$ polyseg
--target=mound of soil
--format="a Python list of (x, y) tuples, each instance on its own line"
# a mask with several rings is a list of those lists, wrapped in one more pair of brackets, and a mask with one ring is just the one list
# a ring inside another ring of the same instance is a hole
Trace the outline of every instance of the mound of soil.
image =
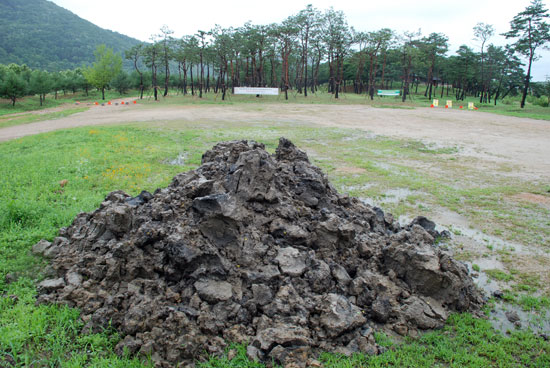
[(434, 224), (423, 217), (403, 228), (390, 214), (337, 192), (320, 169), (310, 164), (307, 155), (282, 137), (275, 154), (271, 156), (260, 143), (245, 141), (221, 142), (205, 153), (198, 169), (177, 175), (169, 186), (152, 194), (145, 192), (133, 198), (121, 191), (111, 192), (95, 212), (79, 214), (70, 227), (62, 229), (53, 242), (41, 241), (32, 250), (51, 259), (50, 277), (39, 284), (39, 302), (63, 303), (80, 308), (89, 328), (95, 331), (111, 324), (124, 337), (116, 349), (150, 354), (158, 366), (173, 366), (178, 363), (190, 364), (205, 353), (221, 353), (228, 341), (249, 342), (248, 355), (252, 358), (294, 366), (304, 366), (311, 354), (319, 351), (379, 353), (373, 334), (379, 328), (405, 335), (442, 326), (450, 311), (478, 311), (484, 300), (470, 278), (466, 267), (434, 244)]

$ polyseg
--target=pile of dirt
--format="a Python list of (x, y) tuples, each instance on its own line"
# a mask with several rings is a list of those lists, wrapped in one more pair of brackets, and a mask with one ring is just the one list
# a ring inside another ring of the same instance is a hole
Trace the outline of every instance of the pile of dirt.
[(52, 259), (48, 278), (39, 284), (39, 302), (63, 303), (80, 308), (90, 330), (98, 330), (110, 324), (124, 336), (116, 349), (150, 354), (159, 367), (190, 363), (206, 353), (221, 353), (228, 341), (249, 342), (248, 356), (268, 362), (304, 367), (311, 354), (319, 351), (379, 353), (373, 334), (379, 328), (405, 335), (442, 326), (450, 311), (478, 311), (483, 301), (464, 265), (452, 259), (448, 253), (434, 244), (434, 223), (420, 217), (404, 228), (389, 214), (337, 192), (320, 169), (310, 164), (307, 155), (282, 137), (275, 154), (271, 156), (260, 143), (245, 141), (221, 142), (205, 153), (198, 169), (177, 175), (169, 186), (152, 194), (145, 192), (133, 198), (120, 191), (110, 193), (97, 211), (79, 214), (70, 227), (62, 229), (53, 242), (41, 241), (32, 250)]

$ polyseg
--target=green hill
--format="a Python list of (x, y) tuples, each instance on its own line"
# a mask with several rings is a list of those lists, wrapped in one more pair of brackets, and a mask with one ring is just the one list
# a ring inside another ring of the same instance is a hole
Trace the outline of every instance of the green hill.
[(54, 71), (69, 69), (92, 63), (94, 59), (93, 53), (98, 44), (105, 44), (121, 54), (139, 41), (119, 33), (103, 29), (79, 17), (73, 13), (47, 0), (0, 0), (0, 64), (6, 64), (11, 63), (26, 64), (32, 68)]

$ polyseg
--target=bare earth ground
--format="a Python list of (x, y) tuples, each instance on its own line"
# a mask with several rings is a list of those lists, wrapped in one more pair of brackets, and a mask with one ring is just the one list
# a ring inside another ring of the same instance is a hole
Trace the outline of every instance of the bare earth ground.
[[(73, 127), (141, 122), (151, 125), (164, 125), (177, 126), (178, 122), (192, 122), (213, 124), (248, 123), (271, 124), (284, 123), (293, 125), (300, 124), (359, 129), (379, 135), (398, 138), (413, 139), (446, 147), (453, 146), (460, 148), (458, 154), (466, 161), (473, 157), (472, 163), (476, 168), (495, 175), (501, 171), (504, 164), (511, 169), (506, 175), (519, 180), (541, 184), (550, 184), (550, 122), (525, 118), (511, 117), (473, 111), (419, 108), (413, 110), (380, 108), (358, 105), (240, 104), (236, 105), (174, 105), (132, 104), (128, 105), (93, 106), (87, 111), (59, 119), (9, 127), (0, 129), (0, 142), (34, 134)], [(550, 284), (550, 274), (547, 267), (550, 262), (550, 255), (538, 247), (525, 247), (519, 244), (511, 244), (494, 237), (488, 237), (492, 243), (503, 247), (512, 246), (517, 250), (515, 266), (519, 271), (539, 274), (543, 285)], [(487, 236), (458, 214), (443, 208), (436, 212), (433, 219), (438, 223), (462, 230), (455, 238), (463, 250), (471, 250), (479, 255), (479, 249), (487, 245)], [(545, 207), (550, 206), (550, 197), (527, 193), (514, 196), (513, 200), (536, 203)], [(470, 262), (479, 264), (482, 269), (505, 268), (497, 257), (476, 257)], [(489, 292), (499, 287), (494, 283), (489, 285), (485, 276), (481, 274), (478, 281), (485, 290)], [(342, 170), (361, 170), (358, 168), (343, 168)]]
[(515, 174), (523, 178), (550, 182), (550, 122), (523, 118), (510, 117), (474, 111), (469, 111), (421, 108), (413, 110), (378, 108), (356, 105), (294, 105), (272, 104), (266, 105), (242, 104), (229, 106), (195, 105), (158, 107), (149, 105), (94, 106), (87, 111), (56, 120), (39, 122), (0, 129), (0, 142), (28, 135), (81, 126), (112, 124), (118, 124), (128, 122), (164, 122), (173, 120), (220, 123), (226, 122), (287, 123), (316, 124), (327, 126), (352, 128), (365, 130), (381, 135), (393, 137), (418, 139), (428, 142), (436, 142), (445, 146), (459, 146), (463, 155), (474, 155), (490, 162), (511, 164), (516, 170)]

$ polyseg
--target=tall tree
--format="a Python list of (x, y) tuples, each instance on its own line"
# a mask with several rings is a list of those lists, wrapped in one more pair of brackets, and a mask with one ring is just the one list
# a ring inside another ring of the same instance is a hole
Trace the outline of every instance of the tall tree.
[(90, 84), (102, 91), (102, 99), (105, 100), (105, 89), (116, 75), (119, 74), (122, 68), (122, 57), (119, 55), (114, 53), (112, 48), (108, 48), (104, 45), (99, 45), (94, 53), (96, 60), (93, 64), (93, 66), (88, 68), (84, 71), (84, 75)]
[(330, 91), (334, 94), (335, 98), (339, 98), (340, 85), (343, 79), (343, 66), (345, 56), (349, 53), (352, 41), (352, 36), (343, 11), (335, 11), (332, 7), (324, 13), (325, 22), (324, 20), (323, 38), (328, 52), (329, 76), (329, 85)]
[(488, 40), (494, 33), (494, 29), (492, 25), (479, 22), (474, 28), (473, 27), (475, 39), (481, 42), (481, 78), (481, 87), (480, 102), (481, 104), (486, 97), (487, 83), (485, 76), (485, 72), (484, 67), (485, 56), (484, 52), (485, 44)]
[(140, 59), (143, 55), (144, 44), (141, 43), (134, 46), (125, 52), (125, 58), (132, 61), (135, 69), (139, 76), (140, 80), (139, 86), (140, 94), (140, 99), (143, 99), (144, 85), (143, 76), (143, 72), (139, 69)]
[(531, 4), (523, 11), (517, 14), (510, 23), (511, 30), (503, 34), (507, 39), (512, 38), (518, 38), (513, 45), (516, 52), (528, 59), (528, 66), (520, 108), (524, 108), (527, 94), (531, 77), (531, 70), (532, 62), (537, 60), (538, 55), (536, 54), (537, 48), (546, 46), (544, 45), (550, 41), (550, 25), (545, 21), (549, 16), (548, 11), (544, 6), (541, 0), (532, 0)]
[(299, 27), (300, 40), (302, 52), (300, 61), (302, 65), (301, 69), (303, 70), (299, 83), (300, 84), (299, 88), (304, 88), (304, 96), (307, 97), (308, 81), (308, 57), (309, 45), (312, 34), (318, 31), (321, 15), (319, 11), (310, 4), (305, 9), (301, 10), (297, 16), (297, 20)]
[(369, 32), (367, 36), (367, 43), (366, 52), (369, 57), (369, 94), (372, 101), (374, 98), (375, 78), (377, 70), (377, 58), (381, 50), (387, 47), (386, 45), (388, 44), (393, 36), (392, 30), (385, 28), (378, 31), (373, 32)]
[(199, 53), (200, 65), (199, 91), (199, 98), (203, 98), (202, 97), (204, 86), (204, 63), (205, 49), (207, 45), (206, 37), (209, 33), (201, 30), (199, 30), (196, 36), (198, 36), (200, 43)]
[(404, 103), (406, 101), (407, 95), (410, 95), (410, 90), (411, 74), (414, 64), (415, 59), (418, 57), (418, 48), (419, 40), (418, 38), (421, 34), (420, 30), (417, 32), (405, 32), (401, 38), (402, 42), (400, 49), (401, 52), (402, 78), (403, 85), (402, 100)]
[(158, 99), (158, 90), (159, 88), (157, 80), (158, 63), (159, 53), (160, 55), (159, 45), (156, 41), (156, 37), (152, 35), (151, 39), (153, 42), (144, 47), (143, 52), (144, 57), (144, 61), (147, 67), (151, 68), (151, 82), (153, 90), (155, 101), (159, 100)]
[(39, 95), (40, 102), (40, 106), (42, 106), (45, 99), (45, 95), (51, 91), (52, 85), (52, 80), (49, 74), (44, 71), (36, 70), (32, 72), (30, 80), (29, 87), (31, 93)]
[(281, 80), (281, 86), (285, 93), (285, 99), (288, 99), (288, 91), (290, 88), (290, 81), (289, 70), (290, 66), (289, 62), (291, 53), (295, 44), (296, 39), (298, 32), (298, 28), (294, 17), (288, 17), (275, 31), (279, 40), (282, 63)]
[(173, 52), (171, 47), (172, 45), (173, 39), (171, 36), (174, 32), (168, 28), (165, 24), (161, 29), (161, 34), (159, 35), (162, 39), (161, 44), (162, 42), (162, 56), (164, 64), (165, 74), (164, 92), (163, 96), (166, 97), (168, 93), (168, 89), (170, 80), (170, 67), (169, 65), (172, 58)]
[(421, 42), (422, 49), (424, 53), (425, 57), (428, 62), (427, 82), (427, 86), (425, 96), (427, 96), (430, 101), (432, 97), (432, 93), (434, 78), (434, 73), (436, 66), (436, 61), (447, 52), (448, 48), (448, 39), (445, 35), (436, 33), (432, 33), (428, 36), (423, 38)]

